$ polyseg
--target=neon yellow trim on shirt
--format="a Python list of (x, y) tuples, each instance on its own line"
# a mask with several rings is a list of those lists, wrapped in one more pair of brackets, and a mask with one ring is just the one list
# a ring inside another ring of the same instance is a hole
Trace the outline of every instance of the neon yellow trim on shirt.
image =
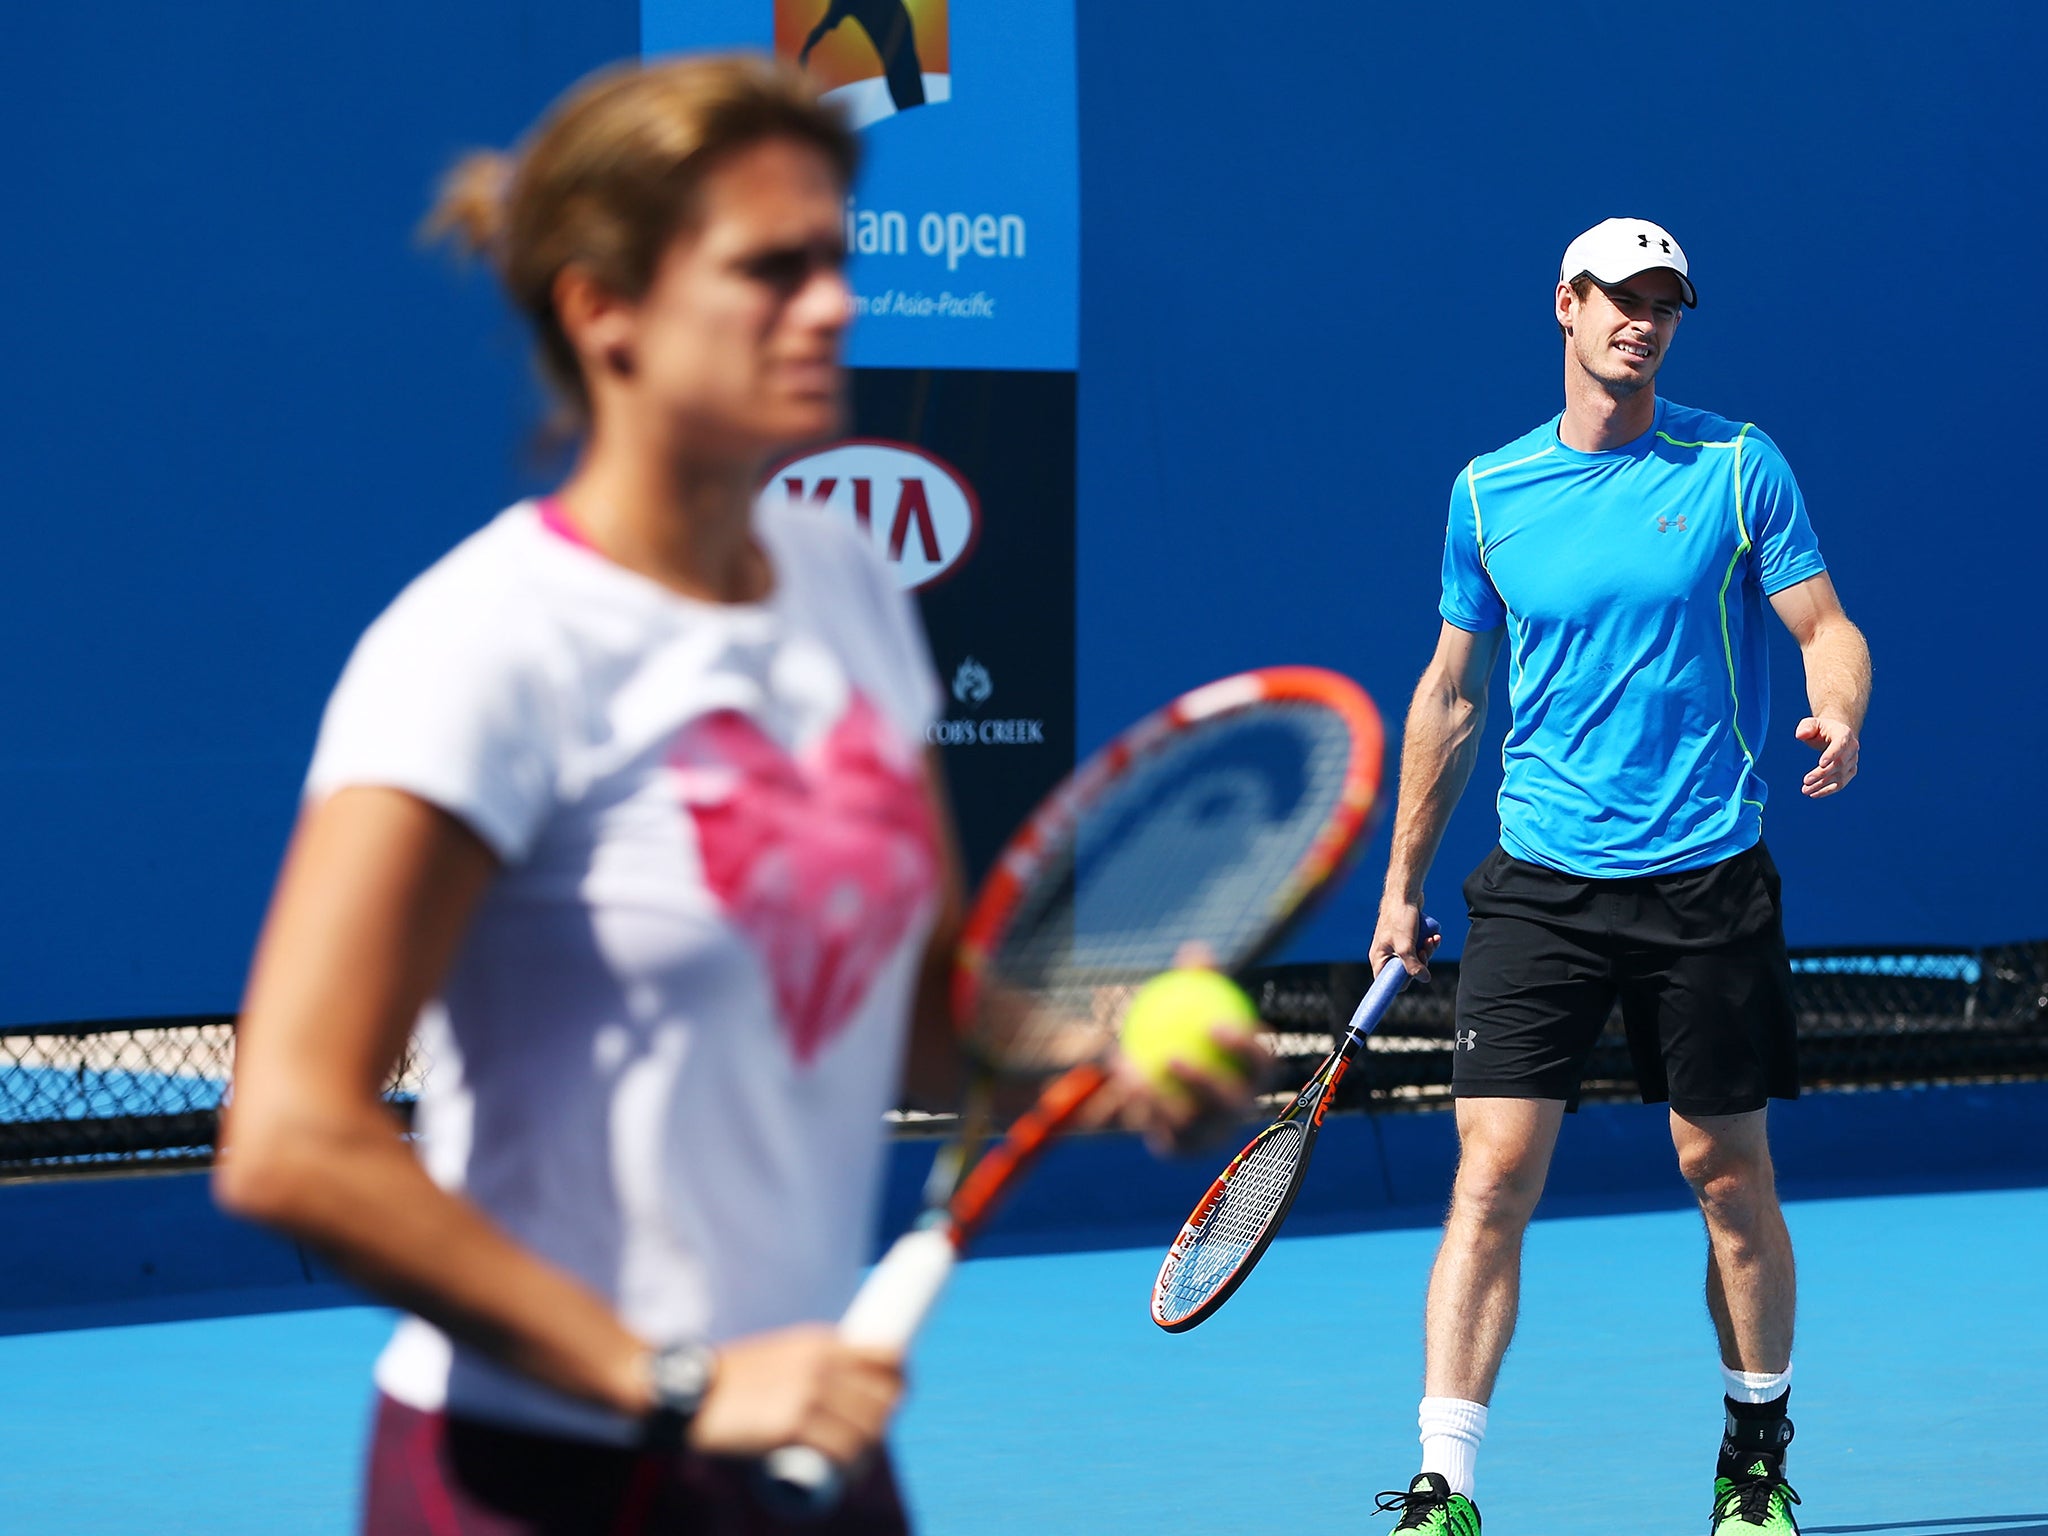
[(1738, 446), (1739, 440), (1689, 442), (1676, 439), (1659, 429), (1655, 435), (1674, 446), (1685, 448), (1728, 448)]
[(1747, 435), (1754, 423), (1745, 423), (1735, 441), (1735, 509), (1739, 530), (1745, 551), (1750, 545), (1743, 505), (1743, 490), (1741, 481), (1742, 449)]
[(1493, 466), (1482, 472), (1476, 470), (1476, 460), (1467, 469), (1472, 478), (1483, 478), (1528, 463), (1552, 453), (1556, 445), (1552, 445), (1517, 460)]
[[(1741, 475), (1743, 443), (1753, 424), (1746, 422), (1732, 444), (1678, 444), (1678, 446), (1730, 446), (1734, 447), (1734, 507), (1738, 528), (1739, 541), (1726, 570), (1719, 594), (1719, 615), (1732, 704), (1731, 726), (1751, 777), (1757, 773), (1754, 755), (1748, 746), (1739, 725), (1739, 690), (1727, 614), (1727, 596), (1736, 568), (1752, 546), (1743, 509)], [(1745, 797), (1742, 803), (1755, 806), (1761, 815), (1764, 809), (1762, 803)]]

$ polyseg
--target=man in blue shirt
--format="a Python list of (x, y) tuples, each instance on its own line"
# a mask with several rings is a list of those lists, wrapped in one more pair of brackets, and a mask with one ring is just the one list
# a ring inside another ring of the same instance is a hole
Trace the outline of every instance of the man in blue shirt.
[(1609, 219), (1572, 241), (1561, 267), (1554, 310), (1563, 338), (1565, 408), (1557, 418), (1466, 467), (1453, 486), (1443, 565), (1442, 632), (1409, 710), (1390, 865), (1371, 956), (1427, 975), (1419, 935), (1424, 879), (1475, 758), (1496, 656), (1506, 639), (1511, 722), (1504, 749), (1500, 845), (1464, 884), (1472, 924), (1460, 969), (1453, 1080), (1462, 1158), (1428, 1297), (1422, 1471), (1402, 1495), (1399, 1530), (1477, 1536), (1473, 1470), (1495, 1381), (1516, 1320), (1522, 1238), (1595, 1039), (1618, 1002), (1645, 1102), (1667, 1102), (1679, 1165), (1698, 1197), (1708, 1228), (1707, 1298), (1722, 1357), (1725, 1415), (1712, 1518), (1715, 1536), (1795, 1533), (1784, 1469), (1794, 1302), (1793, 1252), (1775, 1193), (1764, 1106), (1799, 1091), (1778, 877), (1760, 838), (1767, 791), (1755, 763), (1767, 729), (1766, 604), (1795, 636), (1804, 658), (1810, 712), (1793, 734), (1820, 753), (1801, 790), (1815, 799), (1837, 795), (1855, 776), (1870, 677), (1867, 646), (1839, 604), (1786, 459), (1756, 427), (1660, 399), (1653, 383), (1695, 293), (1684, 254), (1669, 232), (1643, 219)]

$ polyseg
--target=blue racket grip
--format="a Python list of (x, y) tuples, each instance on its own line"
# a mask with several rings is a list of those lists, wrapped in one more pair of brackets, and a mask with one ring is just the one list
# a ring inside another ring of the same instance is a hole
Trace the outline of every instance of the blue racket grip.
[[(1373, 1032), (1378, 1026), (1396, 998), (1405, 988), (1411, 979), (1404, 964), (1395, 956), (1383, 966), (1354, 1012), (1345, 1039), (1347, 1044)], [(1433, 918), (1423, 917), (1424, 950), (1432, 950), (1441, 938), (1441, 927)]]

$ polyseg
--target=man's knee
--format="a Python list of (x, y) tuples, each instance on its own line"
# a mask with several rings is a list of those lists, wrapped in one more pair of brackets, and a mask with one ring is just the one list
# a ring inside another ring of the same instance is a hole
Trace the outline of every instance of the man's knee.
[(1518, 1231), (1531, 1217), (1542, 1192), (1561, 1108), (1538, 1101), (1466, 1101), (1460, 1101), (1460, 1158), (1453, 1194), (1452, 1219)]
[(1734, 1134), (1721, 1135), (1692, 1124), (1674, 1137), (1680, 1170), (1709, 1220), (1741, 1226), (1776, 1207), (1774, 1173), (1767, 1145), (1758, 1128), (1743, 1126)]
[(1461, 1159), (1453, 1195), (1453, 1221), (1461, 1220), (1510, 1231), (1526, 1226), (1541, 1195), (1543, 1180), (1540, 1170), (1532, 1175), (1525, 1167), (1467, 1155)]

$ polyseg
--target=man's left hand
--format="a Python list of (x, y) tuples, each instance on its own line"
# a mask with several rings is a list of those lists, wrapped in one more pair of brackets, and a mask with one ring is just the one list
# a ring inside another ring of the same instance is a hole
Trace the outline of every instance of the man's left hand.
[(1795, 732), (1797, 738), (1820, 752), (1819, 762), (1804, 777), (1801, 792), (1810, 798), (1823, 798), (1839, 792), (1857, 775), (1861, 747), (1856, 730), (1843, 720), (1810, 716), (1800, 722)]

